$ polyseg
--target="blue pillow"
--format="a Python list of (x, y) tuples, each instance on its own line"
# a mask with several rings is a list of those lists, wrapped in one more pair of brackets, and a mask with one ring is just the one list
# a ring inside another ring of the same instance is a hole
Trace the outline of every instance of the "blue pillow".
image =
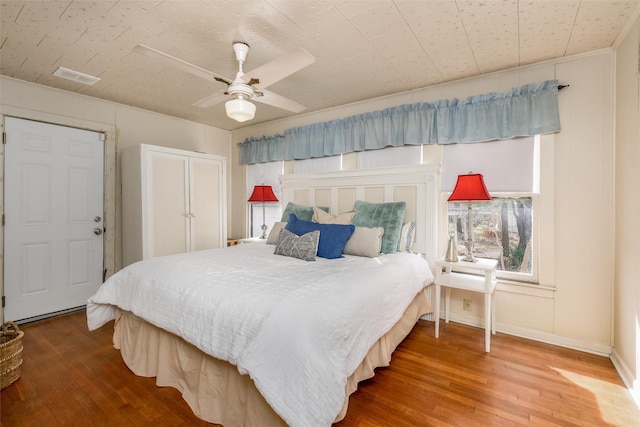
[(355, 225), (323, 224), (301, 220), (294, 214), (290, 214), (285, 229), (299, 236), (316, 230), (320, 231), (320, 237), (318, 245), (317, 256), (322, 258), (333, 259), (343, 257), (342, 252), (347, 241), (351, 236), (355, 229)]

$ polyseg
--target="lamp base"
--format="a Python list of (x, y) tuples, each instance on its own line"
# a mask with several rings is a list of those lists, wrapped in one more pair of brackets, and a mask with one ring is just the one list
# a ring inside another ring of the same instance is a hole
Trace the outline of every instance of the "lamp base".
[(262, 232), (262, 236), (261, 234), (260, 239), (266, 239), (267, 237), (266, 233), (267, 227), (266, 223), (261, 226)]
[(466, 252), (465, 256), (462, 259), (462, 261), (469, 262), (476, 262), (479, 260), (473, 256), (473, 251), (475, 246), (475, 242), (471, 239), (467, 239), (465, 242)]

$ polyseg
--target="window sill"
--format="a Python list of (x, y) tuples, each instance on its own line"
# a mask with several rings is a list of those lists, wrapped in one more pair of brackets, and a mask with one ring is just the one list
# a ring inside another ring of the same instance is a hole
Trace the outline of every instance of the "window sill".
[(553, 287), (535, 284), (511, 281), (502, 279), (498, 279), (498, 282), (496, 290), (502, 292), (526, 295), (552, 299), (555, 297), (555, 288)]

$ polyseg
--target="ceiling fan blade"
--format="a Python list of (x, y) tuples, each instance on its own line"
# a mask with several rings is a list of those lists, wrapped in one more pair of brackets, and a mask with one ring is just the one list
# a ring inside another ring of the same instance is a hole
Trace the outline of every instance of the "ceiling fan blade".
[(259, 89), (263, 89), (292, 74), (306, 67), (315, 61), (314, 56), (304, 49), (297, 48), (263, 65), (246, 73), (242, 76), (242, 80), (247, 84), (252, 77), (260, 81), (254, 86)]
[(286, 110), (296, 113), (299, 113), (305, 110), (307, 108), (305, 106), (289, 99), (266, 90), (263, 90), (255, 93), (257, 94), (250, 99), (261, 103), (269, 105)]
[(224, 92), (219, 92), (210, 95), (196, 102), (192, 106), (203, 108), (207, 108), (222, 102), (231, 98)]
[(144, 45), (138, 45), (133, 48), (133, 52), (161, 61), (167, 65), (194, 75), (209, 81), (217, 80), (230, 84), (231, 80), (212, 72), (157, 50)]

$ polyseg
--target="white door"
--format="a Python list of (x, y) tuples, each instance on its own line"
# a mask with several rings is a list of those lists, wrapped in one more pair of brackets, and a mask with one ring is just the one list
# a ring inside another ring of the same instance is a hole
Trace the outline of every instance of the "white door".
[(144, 258), (154, 257), (220, 247), (224, 238), (224, 225), (222, 208), (224, 193), (223, 180), (224, 170), (223, 161), (206, 157), (184, 155), (166, 150), (147, 150), (147, 184), (143, 186), (147, 199), (142, 214), (145, 219), (145, 232), (148, 244), (144, 254)]
[(147, 191), (148, 203), (142, 205), (148, 208), (148, 212), (142, 212), (146, 220), (148, 243), (148, 247), (143, 258), (155, 257), (187, 252), (190, 250), (189, 231), (189, 216), (190, 212), (188, 196), (189, 192), (189, 157), (158, 151), (149, 150), (147, 153), (148, 165)]
[(21, 320), (85, 305), (88, 298), (93, 295), (103, 280), (103, 165), (104, 151), (100, 133), (8, 117), (5, 121), (6, 142), (5, 149), (5, 197), (4, 288), (6, 299), (5, 320)]
[(190, 161), (190, 215), (191, 227), (190, 232), (191, 250), (200, 250), (221, 247), (223, 230), (222, 209), (222, 183), (223, 169), (221, 161), (207, 158), (193, 157)]

